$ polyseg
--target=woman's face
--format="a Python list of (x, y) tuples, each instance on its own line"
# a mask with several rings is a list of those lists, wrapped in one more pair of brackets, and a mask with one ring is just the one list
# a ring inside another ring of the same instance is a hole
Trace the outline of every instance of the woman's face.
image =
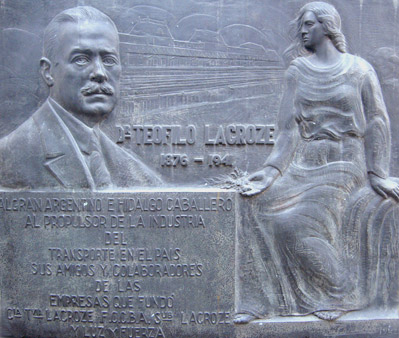
[(323, 26), (317, 19), (314, 13), (310, 11), (306, 11), (302, 18), (302, 23), (300, 31), (303, 44), (306, 49), (313, 50), (323, 41), (326, 37), (325, 31)]

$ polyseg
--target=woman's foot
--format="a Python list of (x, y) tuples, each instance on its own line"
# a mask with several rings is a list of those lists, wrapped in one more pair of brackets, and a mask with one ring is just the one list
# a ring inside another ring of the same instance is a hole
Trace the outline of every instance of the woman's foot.
[(317, 311), (312, 314), (321, 319), (329, 321), (333, 321), (337, 319), (343, 315), (344, 313), (345, 315), (345, 311), (333, 310), (329, 310), (325, 311)]
[(247, 324), (252, 321), (256, 319), (257, 319), (257, 317), (251, 314), (245, 313), (237, 313), (234, 317), (233, 322), (236, 324)]

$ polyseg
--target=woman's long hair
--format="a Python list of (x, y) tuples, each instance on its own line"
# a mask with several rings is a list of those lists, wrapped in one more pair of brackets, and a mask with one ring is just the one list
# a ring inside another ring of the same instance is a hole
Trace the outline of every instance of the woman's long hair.
[(346, 53), (346, 40), (341, 30), (341, 18), (334, 6), (324, 2), (311, 2), (302, 7), (298, 13), (296, 18), (290, 23), (291, 29), (294, 39), (293, 43), (284, 51), (284, 56), (291, 60), (299, 56), (308, 55), (309, 51), (304, 46), (302, 38), (301, 30), (303, 22), (303, 17), (306, 12), (310, 11), (314, 13), (318, 21), (321, 23), (336, 49), (342, 53)]

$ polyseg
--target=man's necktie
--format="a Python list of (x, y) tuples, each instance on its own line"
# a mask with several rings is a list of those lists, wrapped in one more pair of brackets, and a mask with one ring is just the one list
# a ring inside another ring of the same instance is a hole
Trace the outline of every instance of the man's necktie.
[(95, 184), (97, 188), (103, 188), (111, 185), (111, 178), (108, 170), (105, 164), (104, 159), (102, 155), (101, 148), (99, 140), (99, 136), (96, 130), (93, 130), (93, 136), (91, 139), (90, 144), (89, 167), (91, 173)]

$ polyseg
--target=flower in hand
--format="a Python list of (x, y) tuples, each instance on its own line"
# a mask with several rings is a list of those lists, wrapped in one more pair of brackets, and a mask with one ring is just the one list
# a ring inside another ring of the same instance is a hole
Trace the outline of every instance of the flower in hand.
[(268, 189), (273, 183), (280, 175), (280, 173), (275, 167), (268, 166), (252, 174), (247, 177), (243, 186), (241, 194), (244, 196), (252, 196), (260, 193)]

